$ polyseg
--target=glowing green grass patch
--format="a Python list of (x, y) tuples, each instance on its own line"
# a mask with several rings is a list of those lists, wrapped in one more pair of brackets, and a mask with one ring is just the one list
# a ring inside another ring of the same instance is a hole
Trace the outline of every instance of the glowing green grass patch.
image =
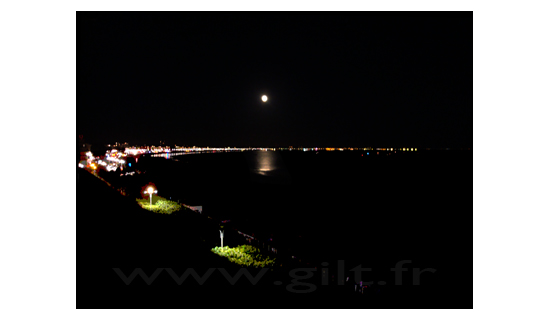
[(164, 198), (154, 195), (153, 197), (154, 201), (152, 206), (149, 199), (135, 199), (141, 207), (147, 210), (157, 213), (166, 214), (170, 214), (174, 212), (178, 211), (184, 208), (182, 205), (176, 202), (168, 200)]
[(223, 248), (215, 246), (211, 251), (223, 257), (228, 258), (231, 262), (236, 263), (243, 266), (252, 267), (270, 267), (274, 266), (275, 262), (275, 258), (271, 258), (267, 256), (261, 254), (259, 249), (250, 245), (240, 245), (240, 246), (232, 248), (225, 246)]

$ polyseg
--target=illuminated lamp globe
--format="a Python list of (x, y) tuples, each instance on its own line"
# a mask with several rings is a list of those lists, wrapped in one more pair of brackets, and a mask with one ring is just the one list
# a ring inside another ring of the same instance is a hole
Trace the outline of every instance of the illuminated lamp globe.
[(269, 98), (265, 95), (264, 94), (261, 98), (263, 102), (266, 102), (268, 99)]

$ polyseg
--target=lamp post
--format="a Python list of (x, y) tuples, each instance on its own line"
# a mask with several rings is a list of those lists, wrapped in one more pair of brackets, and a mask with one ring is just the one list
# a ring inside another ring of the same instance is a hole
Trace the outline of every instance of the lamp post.
[(223, 243), (224, 231), (220, 230), (221, 245), (221, 248), (223, 248)]
[(144, 194), (147, 194), (147, 192), (150, 196), (150, 206), (152, 206), (152, 194), (155, 193), (156, 195), (157, 191), (158, 190), (154, 190), (153, 187), (149, 187), (145, 192), (144, 190)]

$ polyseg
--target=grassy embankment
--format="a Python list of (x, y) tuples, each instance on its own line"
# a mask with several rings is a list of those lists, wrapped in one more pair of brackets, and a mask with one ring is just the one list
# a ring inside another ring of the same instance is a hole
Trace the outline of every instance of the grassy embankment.
[[(260, 253), (259, 249), (250, 245), (242, 245), (232, 248), (226, 246), (222, 248), (216, 246), (216, 247), (210, 250), (217, 255), (227, 258), (231, 262), (242, 266), (253, 267), (271, 267), (275, 265), (275, 258), (271, 258)], [(177, 202), (171, 201), (157, 195), (153, 195), (152, 206), (149, 199), (135, 199), (141, 207), (152, 212), (164, 214), (170, 214), (187, 208)]]
[(184, 206), (174, 201), (168, 200), (165, 198), (156, 195), (152, 195), (152, 205), (150, 205), (150, 199), (136, 199), (137, 203), (144, 209), (157, 213), (166, 214), (171, 214), (178, 211), (183, 210), (188, 210)]
[(236, 247), (232, 248), (224, 246), (223, 248), (217, 247), (211, 249), (214, 253), (227, 258), (232, 262), (238, 264), (242, 266), (259, 267), (271, 267), (275, 265), (275, 258), (271, 258), (267, 256), (261, 254), (259, 249), (253, 246), (249, 245), (241, 245)]

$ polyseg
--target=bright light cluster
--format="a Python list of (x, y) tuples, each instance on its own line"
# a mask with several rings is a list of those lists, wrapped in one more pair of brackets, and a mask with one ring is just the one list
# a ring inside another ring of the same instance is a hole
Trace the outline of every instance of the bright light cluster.
[(130, 154), (135, 155), (147, 153), (148, 151), (147, 149), (131, 148), (126, 148), (125, 151), (126, 154)]
[(112, 161), (123, 164), (124, 162), (125, 164), (125, 160), (124, 160), (117, 158), (109, 156), (107, 156), (106, 159), (110, 161)]

